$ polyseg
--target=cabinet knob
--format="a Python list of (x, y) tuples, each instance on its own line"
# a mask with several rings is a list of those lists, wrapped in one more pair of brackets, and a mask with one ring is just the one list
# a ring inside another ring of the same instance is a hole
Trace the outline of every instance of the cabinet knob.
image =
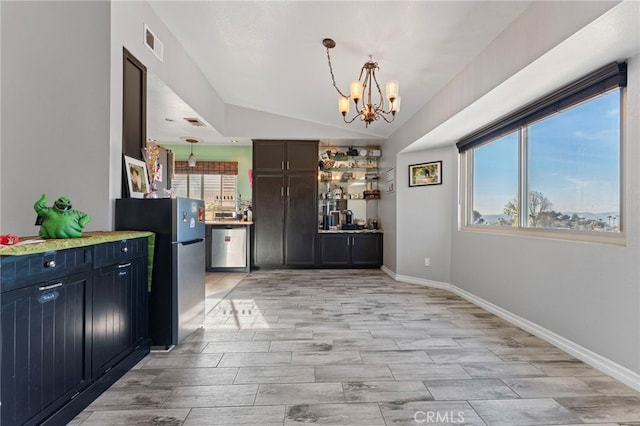
[(49, 260), (44, 263), (44, 266), (47, 268), (55, 268), (56, 264), (55, 260)]
[(123, 253), (127, 253), (128, 251), (128, 246), (127, 248), (126, 246), (121, 249), (121, 250)]

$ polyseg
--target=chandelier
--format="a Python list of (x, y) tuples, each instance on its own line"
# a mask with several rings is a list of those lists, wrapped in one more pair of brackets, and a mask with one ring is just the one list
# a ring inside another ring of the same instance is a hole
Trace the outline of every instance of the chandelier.
[[(399, 84), (397, 80), (391, 80), (386, 83), (385, 91), (388, 102), (388, 109), (385, 110), (384, 103), (384, 98), (376, 76), (376, 71), (379, 70), (378, 63), (373, 61), (370, 54), (370, 60), (363, 65), (358, 80), (351, 81), (350, 88), (350, 96), (345, 95), (337, 86), (335, 80), (330, 57), (329, 50), (335, 47), (335, 41), (329, 38), (325, 38), (322, 43), (326, 48), (329, 67), (334, 88), (335, 88), (340, 95), (338, 102), (338, 110), (342, 115), (345, 123), (351, 123), (358, 117), (365, 122), (365, 127), (377, 120), (381, 118), (390, 123), (395, 120), (395, 115), (400, 109), (401, 98), (399, 95)], [(350, 109), (350, 98), (354, 101), (356, 113), (351, 119), (346, 119)], [(373, 99), (371, 99), (377, 95), (379, 101), (375, 104)], [(361, 99), (363, 104), (358, 104)]]

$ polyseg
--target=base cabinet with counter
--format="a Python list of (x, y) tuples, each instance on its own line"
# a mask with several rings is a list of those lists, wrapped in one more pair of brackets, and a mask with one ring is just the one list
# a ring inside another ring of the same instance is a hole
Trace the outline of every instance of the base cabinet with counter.
[(383, 236), (382, 232), (330, 232), (324, 233), (322, 232), (318, 234), (318, 267), (349, 268), (379, 268), (382, 264), (382, 258)]
[(3, 426), (44, 424), (49, 425), (66, 424), (149, 352), (147, 325), (147, 237), (131, 238), (65, 249), (46, 249), (42, 252), (14, 255), (1, 254), (1, 322), (2, 340), (1, 357), (0, 422)]
[(378, 163), (381, 152), (379, 146), (320, 146), (318, 154), (318, 172), (317, 233), (317, 253), (316, 266), (323, 268), (378, 268), (382, 266), (383, 258), (383, 233), (378, 228), (378, 201), (380, 197), (378, 186), (379, 174)]

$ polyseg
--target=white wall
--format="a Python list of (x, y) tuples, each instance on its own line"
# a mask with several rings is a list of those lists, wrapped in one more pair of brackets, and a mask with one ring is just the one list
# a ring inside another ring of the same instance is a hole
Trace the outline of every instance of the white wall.
[[(122, 56), (124, 47), (156, 75), (183, 100), (220, 132), (224, 133), (225, 119), (225, 105), (202, 73), (148, 3), (139, 1), (110, 1), (111, 24), (110, 33), (111, 37), (110, 56), (111, 85), (110, 96), (110, 143), (109, 162), (110, 166), (109, 191), (103, 197), (111, 199), (110, 207), (109, 226), (113, 229), (114, 200), (120, 197), (121, 187), (122, 133)], [(164, 45), (164, 61), (160, 62), (155, 56), (143, 43), (144, 24), (146, 24)]]
[(0, 234), (11, 233), (21, 235), (37, 235), (39, 228), (34, 225), (36, 216), (32, 206), (44, 192), (50, 197), (49, 205), (60, 196), (69, 196), (75, 208), (90, 214), (93, 218), (85, 230), (109, 229), (110, 207), (108, 198), (109, 164), (103, 160), (109, 153), (109, 4), (104, 2), (0, 2), (1, 14), (1, 113), (2, 117), (1, 142), (1, 191)]
[[(113, 200), (119, 197), (121, 188), (122, 106), (122, 50), (124, 46), (218, 130), (224, 131), (225, 106), (204, 76), (146, 2), (60, 2), (30, 2), (1, 2), (2, 70), (1, 196), (0, 232), (27, 235), (37, 234), (33, 204), (45, 192), (54, 200), (63, 195), (68, 196), (76, 208), (90, 214), (93, 218), (85, 230), (113, 230)], [(164, 63), (160, 62), (143, 44), (143, 26), (145, 22), (164, 43)]]

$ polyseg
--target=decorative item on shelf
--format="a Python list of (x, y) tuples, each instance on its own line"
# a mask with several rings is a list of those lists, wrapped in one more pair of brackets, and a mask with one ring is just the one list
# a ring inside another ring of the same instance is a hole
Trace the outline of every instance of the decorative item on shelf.
[[(329, 38), (325, 38), (322, 43), (326, 50), (333, 85), (340, 96), (338, 104), (339, 111), (342, 115), (345, 122), (350, 123), (359, 117), (364, 122), (366, 127), (373, 122), (382, 118), (390, 124), (395, 118), (395, 114), (400, 110), (399, 84), (397, 80), (391, 80), (386, 83), (386, 97), (389, 103), (386, 110), (384, 106), (384, 98), (376, 77), (376, 72), (379, 68), (378, 64), (372, 60), (371, 54), (370, 60), (362, 66), (358, 80), (354, 80), (350, 86), (350, 96), (343, 94), (336, 84), (331, 62), (329, 50), (336, 46), (335, 41)], [(349, 121), (346, 116), (349, 112), (349, 97), (353, 100), (355, 105), (356, 113)], [(377, 104), (372, 99), (372, 93), (377, 93), (379, 98)], [(361, 107), (358, 102), (361, 98), (363, 100)]]
[(374, 172), (369, 172), (365, 173), (365, 180), (378, 180), (379, 178), (379, 177), (378, 173)]
[(376, 189), (377, 190), (365, 190), (364, 193), (364, 198), (368, 200), (376, 199), (380, 199), (380, 191)]
[(373, 157), (380, 157), (381, 155), (381, 151), (378, 149), (372, 149), (369, 151), (369, 155)]
[(362, 147), (359, 151), (359, 155), (363, 157), (367, 156), (368, 154), (368, 153), (367, 149), (363, 148)]
[(331, 181), (332, 179), (332, 173), (330, 172), (322, 172), (320, 175), (320, 180), (323, 181)]
[(39, 200), (34, 205), (34, 209), (38, 215), (35, 225), (40, 225), (39, 236), (46, 239), (54, 239), (75, 238), (82, 237), (82, 230), (91, 219), (90, 215), (80, 211), (72, 209), (72, 205), (70, 201), (67, 197), (61, 197), (55, 201), (53, 207), (46, 207), (47, 195), (43, 194)]
[(326, 153), (329, 159), (333, 160), (334, 161), (344, 161), (348, 159), (346, 153), (340, 151), (335, 148), (332, 148), (328, 150), (327, 149)]
[(343, 172), (341, 177), (341, 181), (344, 182), (348, 181), (349, 180), (353, 180), (354, 178), (354, 173), (352, 172)]
[(348, 147), (350, 148), (347, 151), (347, 155), (350, 156), (358, 156), (358, 150), (352, 147)]
[(320, 162), (320, 168), (321, 170), (325, 170), (333, 168), (335, 164), (335, 160), (334, 160), (327, 159)]

